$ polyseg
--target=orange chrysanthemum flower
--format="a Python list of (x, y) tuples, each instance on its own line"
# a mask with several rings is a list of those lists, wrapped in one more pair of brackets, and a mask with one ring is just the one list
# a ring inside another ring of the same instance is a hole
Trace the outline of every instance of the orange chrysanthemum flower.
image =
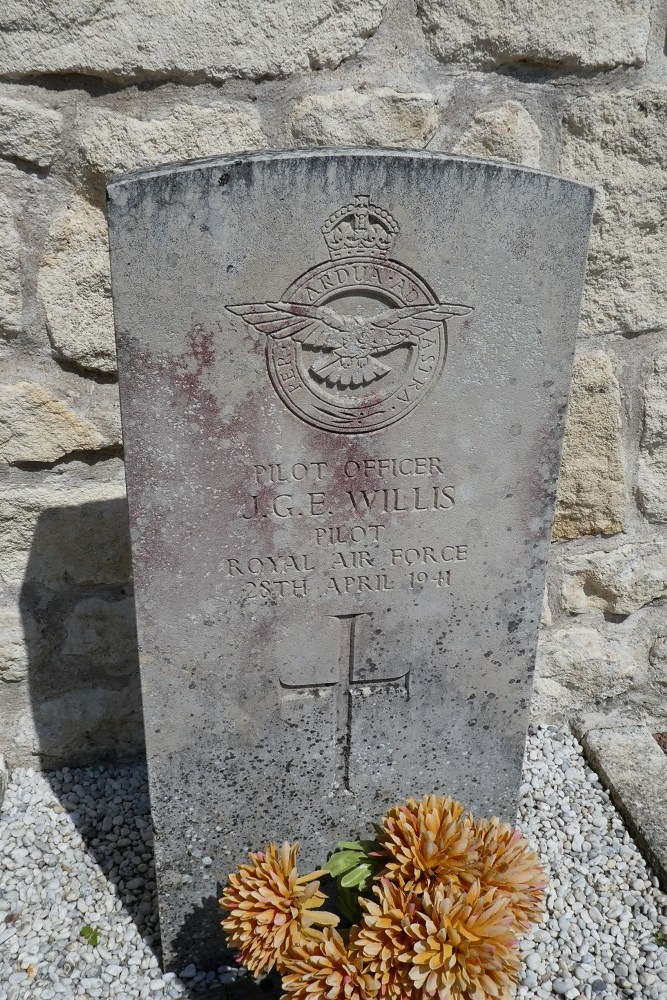
[(407, 995), (417, 1000), (501, 1000), (508, 997), (511, 989), (518, 979), (520, 961), (514, 936), (514, 921), (507, 911), (505, 899), (493, 889), (482, 894), (479, 883), (475, 882), (466, 893), (453, 900), (438, 888), (432, 894), (426, 892), (408, 928), (413, 939), (410, 950), (406, 954), (413, 991)]
[(330, 1000), (374, 1000), (381, 986), (363, 967), (353, 942), (349, 952), (337, 931), (325, 928), (322, 940), (309, 941), (303, 946), (294, 949), (286, 959), (287, 974), (283, 976), (284, 1000), (316, 1000), (321, 997)]
[(280, 849), (274, 844), (269, 844), (264, 852), (250, 853), (250, 863), (241, 865), (236, 873), (230, 874), (220, 905), (230, 912), (222, 922), (230, 945), (240, 950), (242, 963), (255, 975), (270, 971), (275, 966), (281, 969), (283, 960), (288, 951), (311, 940), (322, 938), (322, 933), (317, 927), (338, 925), (338, 917), (326, 911), (317, 911), (325, 903), (325, 895), (319, 891), (319, 876), (326, 873), (318, 871), (300, 877), (295, 866), (299, 844), (284, 843)]
[(539, 922), (543, 912), (544, 890), (547, 884), (546, 877), (537, 856), (519, 830), (515, 830), (508, 824), (501, 824), (497, 817), (475, 821), (475, 832), (479, 847), (479, 879), (483, 889), (496, 888), (503, 897), (520, 930), (525, 931), (531, 923)]
[(401, 1000), (412, 987), (409, 979), (406, 955), (410, 951), (412, 939), (409, 928), (420, 899), (383, 878), (375, 888), (377, 901), (360, 897), (359, 902), (363, 912), (361, 927), (353, 942), (353, 949), (360, 958), (364, 967), (380, 984), (380, 995), (388, 1000)]
[(474, 877), (477, 859), (472, 817), (466, 812), (464, 806), (450, 798), (427, 794), (420, 802), (409, 798), (405, 804), (394, 806), (384, 818), (378, 839), (381, 849), (389, 857), (382, 874), (408, 891), (424, 892), (439, 886), (467, 887)]

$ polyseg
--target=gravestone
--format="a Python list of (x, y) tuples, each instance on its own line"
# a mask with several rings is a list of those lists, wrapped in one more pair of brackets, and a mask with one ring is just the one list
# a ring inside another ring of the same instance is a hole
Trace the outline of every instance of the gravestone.
[(269, 840), (301, 840), (303, 870), (321, 863), (338, 840), (370, 834), (370, 823), (401, 798), (435, 792), (457, 796), (479, 814), (515, 815), (565, 412), (593, 199), (592, 189), (553, 176), (498, 164), (426, 153), (317, 150), (213, 158), (135, 173), (109, 186), (112, 272), (162, 938), (167, 962), (177, 955), (216, 965), (217, 896), (229, 870)]

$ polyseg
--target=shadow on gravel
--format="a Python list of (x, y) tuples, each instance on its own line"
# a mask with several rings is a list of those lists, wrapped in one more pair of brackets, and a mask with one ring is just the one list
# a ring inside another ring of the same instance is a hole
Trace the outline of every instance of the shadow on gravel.
[(271, 977), (264, 980), (259, 984), (245, 977), (232, 985), (219, 985), (203, 992), (199, 991), (190, 991), (187, 995), (190, 1000), (276, 1000), (281, 994), (281, 990), (279, 978)]
[(222, 893), (222, 886), (218, 884), (215, 893), (202, 900), (200, 905), (194, 907), (191, 912), (184, 914), (181, 925), (174, 935), (172, 941), (172, 953), (165, 956), (165, 963), (171, 970), (178, 972), (191, 962), (200, 970), (215, 969), (221, 965), (236, 966), (234, 956), (227, 947), (225, 935), (220, 923), (222, 915), (218, 900)]
[[(222, 965), (230, 967), (236, 967), (235, 955), (227, 946), (224, 933), (220, 925), (221, 915), (218, 899), (222, 892), (222, 886), (218, 884), (216, 893), (206, 898), (186, 916), (173, 941), (173, 958), (165, 964), (178, 973), (191, 961), (201, 970), (213, 969)], [(280, 977), (276, 974), (265, 977), (260, 983), (247, 976), (242, 976), (236, 983), (222, 986), (217, 984), (203, 993), (192, 990), (190, 996), (202, 1000), (276, 1000), (281, 994)]]
[[(213, 1000), (250, 1000), (265, 1000), (279, 997), (282, 993), (279, 977), (269, 977), (258, 984), (243, 978), (232, 986), (222, 987), (223, 992), (218, 996), (213, 995)], [(211, 1000), (210, 996), (205, 996), (207, 1000)]]

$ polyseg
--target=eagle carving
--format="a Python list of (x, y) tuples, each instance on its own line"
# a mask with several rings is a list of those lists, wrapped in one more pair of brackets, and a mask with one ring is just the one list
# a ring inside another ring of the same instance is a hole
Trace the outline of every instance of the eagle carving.
[(389, 373), (391, 369), (377, 358), (400, 346), (417, 344), (419, 340), (450, 317), (465, 315), (472, 311), (468, 307), (449, 304), (433, 304), (393, 308), (368, 317), (343, 315), (327, 307), (279, 301), (226, 306), (229, 311), (239, 316), (258, 331), (279, 341), (288, 338), (328, 353), (314, 361), (309, 370), (318, 380), (333, 388), (345, 389), (368, 385)]

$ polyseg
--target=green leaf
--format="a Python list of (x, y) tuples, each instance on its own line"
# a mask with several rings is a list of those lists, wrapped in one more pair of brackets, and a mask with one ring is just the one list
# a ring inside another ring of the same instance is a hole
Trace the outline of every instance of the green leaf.
[(338, 909), (341, 915), (353, 925), (358, 924), (361, 918), (361, 912), (357, 895), (353, 890), (340, 888), (338, 892), (336, 903)]
[(355, 867), (366, 857), (361, 853), (352, 851), (335, 852), (323, 867), (335, 878), (347, 871)]
[(370, 851), (377, 850), (378, 848), (378, 844), (376, 840), (359, 840), (349, 842), (345, 841), (338, 844), (338, 849), (345, 850), (354, 850), (354, 851), (366, 854)]
[(89, 925), (86, 925), (80, 929), (80, 936), (93, 947), (97, 947), (100, 940), (100, 933), (98, 929), (94, 928)]
[(366, 885), (368, 880), (372, 875), (372, 866), (367, 862), (363, 862), (355, 867), (341, 878), (340, 883), (342, 888), (363, 887)]

